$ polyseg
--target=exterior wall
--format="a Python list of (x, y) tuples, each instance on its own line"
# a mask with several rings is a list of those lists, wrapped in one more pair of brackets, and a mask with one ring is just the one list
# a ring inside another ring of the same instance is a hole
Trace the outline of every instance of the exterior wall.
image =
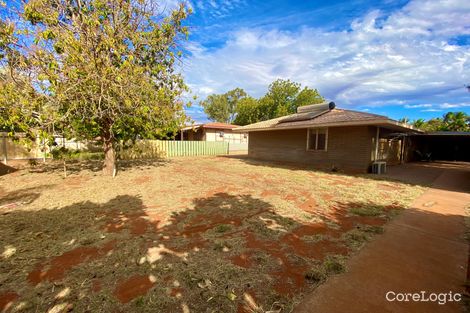
[[(194, 131), (190, 130), (184, 133), (184, 140), (195, 141), (203, 141), (204, 139), (204, 133), (203, 129), (200, 128), (196, 131)], [(187, 133), (187, 137), (186, 135)]]
[(329, 169), (336, 167), (341, 170), (365, 172), (368, 171), (373, 153), (373, 142), (376, 131), (376, 127), (362, 126), (354, 126), (350, 127), (330, 127), (328, 130), (328, 136), (327, 151), (307, 151), (307, 129), (256, 131), (250, 133), (249, 148), (249, 156), (254, 158), (267, 160), (293, 162), (314, 165), (320, 168)]
[[(247, 143), (248, 141), (248, 134), (244, 133), (236, 133), (229, 129), (205, 129), (205, 141), (218, 141), (222, 142), (239, 143)], [(223, 138), (221, 135), (220, 137), (220, 132), (223, 132)]]

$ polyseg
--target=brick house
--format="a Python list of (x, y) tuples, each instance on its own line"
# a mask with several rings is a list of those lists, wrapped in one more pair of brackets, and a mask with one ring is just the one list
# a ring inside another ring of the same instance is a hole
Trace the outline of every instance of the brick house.
[(260, 122), (241, 127), (235, 129), (236, 132), (248, 132), (250, 137), (248, 152), (249, 157), (266, 160), (310, 164), (320, 168), (364, 172), (369, 171), (374, 161), (384, 161), (391, 165), (403, 162), (408, 157), (405, 147), (408, 134), (421, 132), (408, 125), (402, 124), (385, 116), (349, 110), (335, 108), (335, 103), (325, 103), (299, 107), (297, 113), (291, 115)]

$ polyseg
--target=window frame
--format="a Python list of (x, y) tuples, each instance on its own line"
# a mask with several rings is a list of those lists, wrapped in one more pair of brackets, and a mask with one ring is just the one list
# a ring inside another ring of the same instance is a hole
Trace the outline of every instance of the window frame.
[[(327, 127), (319, 127), (315, 128), (307, 128), (307, 136), (306, 151), (310, 151), (319, 152), (317, 151), (325, 152), (328, 150), (328, 146), (329, 128)], [(325, 145), (324, 149), (318, 149), (318, 137), (319, 131), (320, 129), (325, 130)], [(314, 130), (315, 130), (315, 134), (316, 138), (315, 143), (315, 148), (311, 149), (309, 146), (311, 131)]]

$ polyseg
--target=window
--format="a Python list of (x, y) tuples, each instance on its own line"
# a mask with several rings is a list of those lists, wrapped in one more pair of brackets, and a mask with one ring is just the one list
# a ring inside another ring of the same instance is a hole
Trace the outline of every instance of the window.
[(224, 136), (224, 132), (223, 131), (219, 131), (219, 133), (218, 131), (219, 137), (223, 138)]
[(308, 129), (307, 140), (307, 150), (323, 151), (327, 151), (328, 133), (328, 129), (326, 128), (317, 128), (315, 129)]

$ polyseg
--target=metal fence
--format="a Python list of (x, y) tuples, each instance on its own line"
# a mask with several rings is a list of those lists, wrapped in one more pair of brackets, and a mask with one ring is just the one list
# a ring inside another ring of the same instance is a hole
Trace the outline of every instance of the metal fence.
[(224, 155), (229, 153), (229, 142), (217, 142), (195, 141), (173, 141), (151, 140), (142, 140), (137, 142), (131, 147), (127, 149), (123, 149), (120, 154), (122, 159), (160, 158), (165, 157), (188, 156), (217, 155)]

